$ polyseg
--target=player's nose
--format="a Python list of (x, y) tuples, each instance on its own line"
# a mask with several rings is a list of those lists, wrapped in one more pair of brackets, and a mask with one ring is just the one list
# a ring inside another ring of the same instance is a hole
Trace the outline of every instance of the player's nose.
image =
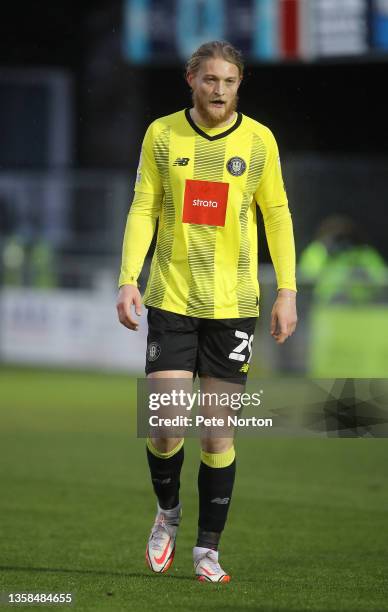
[(215, 94), (219, 96), (223, 96), (225, 93), (225, 89), (223, 84), (221, 83), (217, 83), (215, 90)]

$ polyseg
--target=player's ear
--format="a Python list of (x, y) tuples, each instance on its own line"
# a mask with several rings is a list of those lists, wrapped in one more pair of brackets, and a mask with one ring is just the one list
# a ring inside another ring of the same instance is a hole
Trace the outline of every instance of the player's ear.
[(188, 72), (186, 74), (186, 80), (190, 88), (192, 88), (192, 84), (195, 77), (194, 73)]

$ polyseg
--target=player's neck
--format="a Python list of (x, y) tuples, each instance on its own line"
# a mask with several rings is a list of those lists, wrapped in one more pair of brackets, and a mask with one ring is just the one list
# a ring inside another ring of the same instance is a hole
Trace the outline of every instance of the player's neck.
[(229, 117), (225, 120), (221, 122), (216, 124), (212, 123), (210, 124), (201, 114), (195, 107), (190, 109), (190, 113), (192, 120), (197, 124), (209, 128), (219, 128), (230, 125), (235, 121), (236, 117), (236, 112), (232, 111)]

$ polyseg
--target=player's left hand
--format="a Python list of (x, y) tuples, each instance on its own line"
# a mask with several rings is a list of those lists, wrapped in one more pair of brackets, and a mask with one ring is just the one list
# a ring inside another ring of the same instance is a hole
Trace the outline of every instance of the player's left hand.
[(278, 344), (283, 344), (287, 338), (291, 336), (295, 330), (297, 322), (296, 299), (296, 292), (288, 289), (280, 289), (276, 300), (272, 309), (271, 318), (271, 334), (272, 336)]

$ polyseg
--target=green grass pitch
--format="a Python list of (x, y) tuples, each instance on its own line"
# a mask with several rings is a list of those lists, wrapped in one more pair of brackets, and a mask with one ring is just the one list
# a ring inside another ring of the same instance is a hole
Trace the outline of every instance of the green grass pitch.
[(184, 513), (173, 566), (167, 575), (152, 575), (145, 566), (144, 551), (155, 510), (145, 458), (144, 441), (136, 438), (135, 399), (136, 380), (119, 375), (6, 369), (0, 370), (0, 531), (0, 592), (74, 592), (76, 610), (115, 610), (175, 611), (221, 610), (370, 612), (388, 610), (388, 489), (387, 485), (388, 439), (239, 439), (237, 445), (237, 480), (228, 523), (221, 544), (221, 561), (233, 578), (229, 585), (199, 584), (193, 578), (191, 551), (195, 538), (197, 514), (196, 480), (199, 459), (198, 440), (187, 440), (181, 492)]

